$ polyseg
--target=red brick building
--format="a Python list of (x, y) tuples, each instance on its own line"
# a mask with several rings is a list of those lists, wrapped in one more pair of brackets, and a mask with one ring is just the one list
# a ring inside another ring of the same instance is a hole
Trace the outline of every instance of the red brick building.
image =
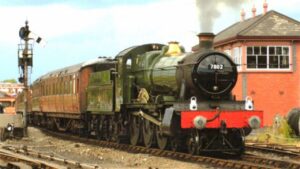
[(265, 10), (263, 14), (255, 16), (255, 10), (252, 10), (254, 16), (245, 20), (242, 12), (242, 20), (234, 24), (217, 34), (214, 40), (214, 45), (216, 49), (226, 52), (231, 56), (238, 66), (239, 75), (237, 84), (233, 91), (237, 99), (243, 99), (248, 96), (253, 98), (255, 105), (255, 109), (264, 110), (264, 121), (265, 125), (271, 125), (276, 114), (286, 115), (291, 108), (296, 107), (300, 107), (300, 22), (282, 14), (276, 11), (270, 11), (266, 12), (266, 6), (264, 6)]
[(23, 91), (24, 87), (24, 85), (19, 83), (10, 83), (0, 82), (0, 92), (3, 92), (11, 96), (15, 96), (19, 93)]
[(15, 113), (14, 102), (15, 104), (15, 97), (7, 94), (7, 93), (0, 91), (0, 101), (1, 107), (5, 108), (3, 109), (5, 113)]

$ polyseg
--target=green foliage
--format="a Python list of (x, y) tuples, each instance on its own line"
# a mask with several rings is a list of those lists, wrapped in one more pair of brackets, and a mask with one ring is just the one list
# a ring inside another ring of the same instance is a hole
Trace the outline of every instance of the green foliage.
[(294, 135), (292, 130), (287, 121), (284, 117), (281, 121), (280, 119), (280, 124), (277, 130), (278, 130), (279, 135), (280, 135), (285, 138), (292, 138), (293, 134)]
[(2, 82), (7, 83), (16, 83), (18, 82), (14, 79), (5, 79), (7, 80), (3, 80)]
[(293, 132), (286, 119), (286, 118), (276, 115), (273, 125), (270, 127), (266, 127), (259, 132), (255, 135), (249, 137), (248, 140), (251, 140), (256, 142), (267, 143), (286, 144), (292, 144), (299, 143), (299, 139), (295, 138), (295, 134)]

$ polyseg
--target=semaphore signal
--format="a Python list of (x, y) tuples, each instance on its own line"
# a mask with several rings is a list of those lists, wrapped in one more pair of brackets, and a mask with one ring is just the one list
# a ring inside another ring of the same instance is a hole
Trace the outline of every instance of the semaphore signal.
[(28, 89), (29, 69), (32, 69), (33, 65), (33, 43), (35, 42), (45, 45), (45, 43), (42, 39), (42, 38), (31, 32), (28, 25), (28, 21), (25, 21), (25, 26), (21, 27), (19, 31), (19, 37), (21, 38), (21, 42), (18, 46), (18, 67), (19, 67), (21, 71), (20, 72), (19, 82), (23, 83), (24, 85), (24, 97), (25, 97), (24, 101), (24, 105), (25, 105), (23, 113), (25, 130), (24, 131), (24, 136), (28, 135), (27, 134), (27, 120), (28, 102), (29, 94)]

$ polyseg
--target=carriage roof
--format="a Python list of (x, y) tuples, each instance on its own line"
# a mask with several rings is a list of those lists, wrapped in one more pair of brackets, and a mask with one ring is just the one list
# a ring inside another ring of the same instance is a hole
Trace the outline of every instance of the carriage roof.
[(87, 67), (93, 65), (107, 63), (112, 61), (112, 59), (104, 57), (98, 57), (98, 58), (90, 60), (88, 60), (88, 61), (73, 65), (59, 69), (49, 72), (35, 80), (34, 84), (35, 83), (48, 78), (53, 77), (63, 76), (68, 75), (75, 74), (79, 72), (85, 67)]

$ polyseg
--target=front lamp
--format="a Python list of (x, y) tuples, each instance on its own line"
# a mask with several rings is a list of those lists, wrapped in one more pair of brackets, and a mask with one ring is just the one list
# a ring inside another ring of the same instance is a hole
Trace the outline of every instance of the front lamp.
[(6, 128), (7, 130), (7, 131), (11, 132), (13, 130), (14, 126), (12, 124), (8, 123)]

